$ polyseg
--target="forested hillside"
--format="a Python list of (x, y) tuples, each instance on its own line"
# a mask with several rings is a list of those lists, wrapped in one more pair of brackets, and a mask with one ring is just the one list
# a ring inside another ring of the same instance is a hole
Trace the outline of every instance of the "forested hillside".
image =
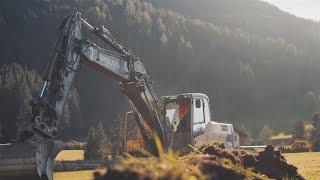
[[(33, 70), (31, 70), (16, 63), (14, 63), (7, 65), (2, 65), (0, 69), (0, 97), (1, 101), (0, 106), (1, 122), (3, 126), (3, 133), (5, 133), (7, 137), (6, 138), (14, 139), (16, 135), (17, 129), (17, 122), (22, 123), (30, 118), (31, 108), (29, 104), (30, 100), (37, 95), (38, 91), (38, 87), (40, 86), (41, 78), (38, 73)], [(75, 113), (79, 113), (79, 99), (77, 90), (73, 87), (70, 92), (68, 102), (66, 103), (63, 116), (61, 120), (61, 124), (60, 129), (62, 130), (70, 125), (71, 114), (74, 114), (74, 119), (77, 117)]]
[[(18, 66), (28, 73), (31, 68), (34, 75), (42, 74), (48, 60), (58, 27), (64, 16), (75, 11), (79, 11), (86, 15), (89, 22), (95, 25), (105, 25), (120, 43), (132, 49), (145, 65), (149, 74), (154, 82), (155, 89), (158, 96), (188, 92), (199, 92), (206, 93), (211, 99), (213, 118), (217, 121), (231, 122), (237, 124), (244, 124), (254, 133), (258, 132), (262, 127), (264, 123), (269, 123), (272, 127), (287, 128), (290, 123), (298, 118), (310, 118), (315, 110), (319, 110), (319, 100), (320, 86), (317, 80), (320, 76), (319, 47), (319, 23), (300, 19), (282, 12), (278, 9), (262, 2), (257, 2), (253, 0), (237, 0), (237, 4), (229, 0), (230, 7), (224, 5), (221, 0), (210, 3), (187, 0), (166, 1), (120, 0), (27, 0), (23, 1), (13, 0), (2, 0), (0, 4), (0, 31), (1, 45), (0, 64), (18, 63), (10, 66)], [(71, 124), (65, 134), (85, 135), (90, 125), (101, 120), (108, 128), (116, 117), (118, 112), (124, 112), (128, 110), (125, 100), (121, 94), (117, 82), (82, 65), (75, 83), (80, 99), (76, 103), (78, 113), (71, 113)], [(18, 113), (25, 103), (21, 98), (25, 98), (13, 93), (5, 92), (10, 94), (4, 102), (1, 98), (0, 107), (8, 107), (6, 116), (0, 115), (1, 121), (16, 121)], [(36, 92), (39, 78), (37, 82), (29, 85), (32, 90), (27, 99)], [(0, 91), (11, 91), (7, 87), (1, 86)], [(278, 18), (264, 18), (271, 15)], [(302, 29), (301, 24), (307, 27)], [(88, 34), (84, 34), (88, 37), (93, 38)], [(99, 46), (103, 44), (98, 41)]]
[(148, 0), (158, 7), (174, 10), (189, 16), (202, 19), (219, 25), (227, 26), (231, 28), (239, 28), (247, 32), (269, 36), (282, 37), (294, 43), (309, 53), (313, 53), (313, 55), (318, 57), (317, 50), (320, 44), (320, 22), (316, 23), (313, 21), (295, 17), (295, 16), (282, 11), (276, 7), (263, 1), (257, 0), (200, 0), (196, 1), (192, 0), (164, 0), (160, 1), (156, 0)]

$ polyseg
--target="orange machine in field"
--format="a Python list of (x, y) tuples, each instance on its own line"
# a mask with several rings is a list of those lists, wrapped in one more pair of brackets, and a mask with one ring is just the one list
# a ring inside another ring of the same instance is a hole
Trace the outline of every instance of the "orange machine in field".
[[(144, 140), (143, 136), (140, 129), (138, 129), (136, 137), (136, 139), (128, 140), (127, 139), (126, 133), (127, 129), (127, 124), (128, 114), (131, 114), (135, 112), (131, 111), (126, 114), (125, 123), (125, 134), (124, 143), (126, 146), (125, 148), (126, 152), (139, 151), (146, 148), (146, 144)], [(145, 131), (147, 131), (146, 133), (150, 136), (152, 131), (150, 127), (144, 122), (143, 121), (143, 126)]]

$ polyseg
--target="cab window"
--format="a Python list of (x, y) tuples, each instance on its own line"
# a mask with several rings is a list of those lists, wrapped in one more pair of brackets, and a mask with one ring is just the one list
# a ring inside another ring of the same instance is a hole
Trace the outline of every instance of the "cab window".
[(194, 105), (193, 111), (194, 109), (193, 114), (193, 120), (194, 120), (193, 124), (197, 124), (206, 122), (204, 120), (204, 116), (203, 101), (202, 99), (194, 99), (193, 107)]

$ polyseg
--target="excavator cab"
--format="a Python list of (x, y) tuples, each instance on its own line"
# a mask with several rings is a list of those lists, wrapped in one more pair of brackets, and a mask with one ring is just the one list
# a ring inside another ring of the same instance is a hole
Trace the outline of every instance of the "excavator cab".
[(167, 146), (176, 149), (182, 149), (192, 143), (191, 123), (192, 117), (192, 98), (189, 96), (180, 95), (176, 96), (169, 96), (165, 97), (164, 104), (164, 113), (163, 117), (165, 118), (165, 131), (166, 136), (165, 137), (165, 141), (167, 142)]
[(224, 143), (227, 149), (232, 149), (236, 148), (236, 140), (232, 124), (220, 123), (212, 121), (211, 118), (209, 99), (205, 94), (197, 93), (188, 93), (175, 96), (167, 96), (163, 97), (164, 117), (166, 118), (164, 121), (165, 126), (166, 141), (169, 147), (175, 150), (183, 150), (190, 145), (194, 147), (199, 147), (201, 144), (215, 141)]
[[(163, 106), (162, 117), (162, 122), (164, 129), (164, 136), (163, 141), (164, 147), (168, 147), (177, 150), (183, 150), (190, 147), (188, 145), (198, 146), (205, 141), (203, 138), (207, 125), (210, 123), (210, 112), (209, 101), (208, 97), (204, 94), (196, 93), (188, 93), (172, 96), (165, 96), (161, 97), (162, 102)], [(137, 137), (136, 139), (132, 139), (125, 142), (126, 146), (126, 152), (134, 151), (138, 151), (145, 148), (146, 144), (144, 141), (140, 130), (138, 130)], [(144, 127), (148, 132), (152, 133), (150, 128), (144, 123)], [(125, 120), (127, 125), (128, 115), (134, 112), (127, 112)]]
[(176, 96), (167, 96), (163, 97), (164, 109), (165, 126), (166, 141), (168, 146), (175, 150), (180, 150), (189, 147), (189, 145), (195, 146), (199, 145), (198, 144), (195, 139), (199, 136), (204, 134), (206, 127), (210, 121), (210, 110), (208, 97), (206, 95), (198, 93), (189, 93), (185, 94), (181, 94)]

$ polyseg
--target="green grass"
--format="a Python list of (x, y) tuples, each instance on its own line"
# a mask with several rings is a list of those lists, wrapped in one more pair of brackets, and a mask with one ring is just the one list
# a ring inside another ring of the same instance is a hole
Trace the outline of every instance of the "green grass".
[(298, 172), (302, 175), (307, 179), (314, 180), (319, 179), (320, 175), (320, 152), (308, 152), (304, 153), (291, 153), (283, 154), (286, 159), (287, 159), (288, 163), (293, 165), (297, 167), (298, 168)]
[(70, 161), (83, 160), (84, 158), (84, 151), (82, 150), (64, 150), (60, 152), (57, 156), (55, 160), (58, 161)]

